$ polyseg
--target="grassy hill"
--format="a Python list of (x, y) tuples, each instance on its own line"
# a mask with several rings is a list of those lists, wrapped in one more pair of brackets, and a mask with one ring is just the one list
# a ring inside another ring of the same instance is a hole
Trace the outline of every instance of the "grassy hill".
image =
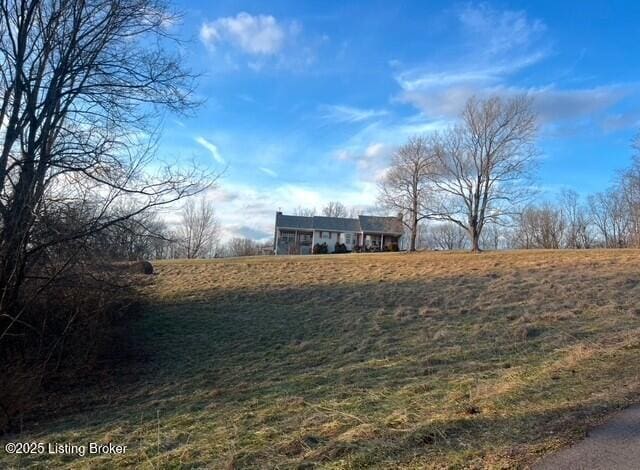
[(610, 409), (638, 401), (640, 350), (640, 251), (538, 251), (473, 254), (449, 253), (350, 255), (159, 262), (153, 284), (145, 289), (151, 304), (129, 325), (133, 357), (111, 375), (59, 396), (54, 412), (41, 415), (37, 422), (27, 422), (19, 440), (79, 443), (97, 441), (128, 445), (126, 454), (114, 457), (45, 455), (9, 456), (0, 452), (2, 466), (39, 464), (112, 468), (113, 464), (158, 468), (200, 467), (215, 468), (282, 468), (443, 467), (502, 468), (528, 465), (544, 454), (577, 439)]

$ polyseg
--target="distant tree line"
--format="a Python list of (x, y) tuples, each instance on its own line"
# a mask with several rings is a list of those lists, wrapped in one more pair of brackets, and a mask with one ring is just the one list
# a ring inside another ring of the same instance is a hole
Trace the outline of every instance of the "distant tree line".
[(521, 248), (576, 249), (600, 247), (611, 248), (640, 247), (640, 137), (636, 140), (634, 157), (630, 167), (619, 173), (610, 189), (582, 198), (576, 191), (564, 190), (555, 200), (542, 200), (542, 195), (535, 191), (533, 181), (537, 151), (535, 145), (537, 126), (531, 100), (524, 95), (511, 98), (492, 97), (484, 100), (472, 98), (467, 102), (459, 123), (443, 131), (412, 137), (394, 153), (389, 169), (379, 183), (379, 202), (388, 212), (401, 212), (409, 240), (408, 249), (426, 248), (444, 250)]
[(307, 207), (299, 206), (293, 210), (293, 215), (309, 217), (318, 216), (329, 217), (352, 218), (357, 218), (360, 212), (358, 208), (354, 207), (348, 207), (339, 201), (330, 201), (318, 211), (315, 207)]
[(210, 258), (251, 256), (269, 254), (273, 247), (272, 240), (262, 242), (244, 237), (236, 237), (223, 241), (221, 225), (215, 215), (215, 202), (203, 196), (187, 199), (177, 213), (178, 218), (170, 222), (167, 217), (163, 217), (156, 211), (148, 211), (125, 220), (100, 233), (96, 239), (94, 249), (106, 252), (111, 259), (121, 260), (203, 259)]

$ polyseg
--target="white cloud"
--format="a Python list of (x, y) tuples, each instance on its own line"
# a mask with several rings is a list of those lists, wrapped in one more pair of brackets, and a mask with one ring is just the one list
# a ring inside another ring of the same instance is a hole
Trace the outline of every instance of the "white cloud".
[(376, 143), (369, 145), (365, 150), (364, 156), (367, 158), (376, 158), (381, 156), (384, 155), (385, 151), (385, 145), (382, 143)]
[[(600, 121), (603, 128), (608, 125), (604, 122), (606, 112), (631, 93), (631, 87), (614, 85), (577, 89), (563, 89), (555, 84), (535, 87), (509, 85), (513, 77), (518, 73), (545, 59), (551, 49), (545, 35), (547, 28), (542, 21), (529, 18), (523, 11), (495, 10), (484, 4), (478, 6), (467, 6), (458, 12), (456, 19), (468, 41), (459, 61), (419, 66), (398, 71), (394, 77), (402, 90), (394, 101), (409, 104), (418, 109), (427, 121), (450, 121), (458, 117), (468, 99), (472, 96), (487, 97), (493, 95), (510, 96), (523, 93), (532, 97), (541, 123), (546, 125), (555, 124), (572, 119), (583, 119), (590, 122)], [(419, 123), (418, 129), (424, 125)]]
[(485, 54), (490, 55), (500, 54), (518, 49), (526, 48), (538, 39), (547, 30), (546, 26), (541, 20), (528, 18), (526, 12), (507, 10), (501, 11), (493, 9), (485, 3), (476, 6), (468, 4), (458, 12), (458, 19), (472, 42), (480, 40)]
[(467, 99), (474, 94), (481, 94), (485, 91), (505, 86), (506, 80), (516, 73), (539, 62), (549, 55), (550, 46), (544, 35), (546, 27), (542, 21), (529, 18), (523, 11), (495, 10), (484, 4), (478, 6), (468, 5), (457, 12), (456, 21), (464, 37), (462, 52), (458, 55), (459, 59), (443, 63), (416, 66), (398, 71), (394, 77), (402, 90), (396, 101), (410, 104), (421, 110), (424, 115), (431, 119), (450, 119), (458, 115)]
[(322, 113), (322, 118), (334, 122), (347, 122), (352, 123), (365, 121), (386, 116), (389, 113), (385, 110), (373, 109), (365, 109), (342, 105), (322, 105), (319, 108)]
[(279, 175), (276, 172), (271, 169), (264, 167), (259, 167), (259, 170), (268, 175), (275, 178)]
[[(251, 15), (245, 12), (241, 12), (234, 17), (223, 17), (210, 22), (203, 23), (200, 30), (200, 39), (207, 46), (213, 48), (222, 43), (227, 43), (251, 55), (275, 55), (282, 49), (287, 31), (272, 15)], [(295, 35), (300, 27), (297, 23), (293, 23), (288, 30)]]
[(400, 100), (411, 104), (420, 109), (423, 114), (428, 117), (450, 119), (459, 116), (467, 100), (474, 95), (482, 98), (497, 95), (506, 97), (525, 94), (532, 98), (540, 123), (547, 124), (571, 119), (586, 118), (598, 118), (603, 113), (620, 102), (633, 92), (634, 86), (613, 85), (579, 89), (560, 89), (553, 85), (540, 87), (529, 87), (507, 86), (504, 82), (490, 86), (472, 85), (424, 90), (417, 92), (405, 93)]
[(207, 193), (207, 197), (219, 203), (216, 207), (216, 214), (223, 228), (224, 241), (237, 236), (249, 236), (257, 238), (263, 235), (265, 240), (273, 236), (275, 212), (279, 210), (291, 214), (298, 206), (320, 209), (329, 201), (338, 200), (350, 207), (355, 207), (370, 212), (376, 201), (377, 190), (375, 183), (356, 180), (350, 184), (330, 185), (316, 185), (284, 184), (268, 188), (225, 181), (215, 190)]
[(334, 153), (334, 157), (338, 160), (342, 160), (342, 161), (351, 159), (353, 157), (352, 156), (349, 150), (345, 149), (339, 149)]
[(218, 149), (216, 145), (210, 142), (203, 137), (200, 136), (195, 139), (195, 141), (209, 151), (214, 159), (220, 164), (224, 164), (225, 162)]

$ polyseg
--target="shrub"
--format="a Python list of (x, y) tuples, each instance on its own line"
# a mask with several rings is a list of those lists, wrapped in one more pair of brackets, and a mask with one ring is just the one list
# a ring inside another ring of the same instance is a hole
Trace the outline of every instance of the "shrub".
[(328, 247), (327, 245), (324, 241), (322, 244), (316, 243), (313, 248), (312, 253), (315, 254), (327, 254), (328, 252)]
[(390, 251), (394, 252), (398, 252), (399, 251), (399, 247), (397, 243), (392, 243), (390, 246)]
[[(23, 414), (28, 416), (36, 409), (47, 404), (47, 393), (55, 392), (60, 383), (66, 388), (84, 380), (90, 371), (110, 365), (125, 355), (129, 349), (124, 343), (126, 339), (125, 318), (134, 311), (137, 297), (131, 285), (132, 277), (117, 266), (106, 264), (78, 265), (46, 284), (35, 278), (25, 285), (24, 294), (18, 300), (21, 311), (21, 324), (33, 326), (13, 329), (20, 334), (5, 337), (0, 345), (3, 361), (0, 365), (0, 374), (3, 378), (0, 388), (0, 433), (19, 430)], [(118, 337), (122, 328), (122, 345)]]
[(151, 275), (154, 271), (153, 267), (151, 263), (147, 261), (138, 261), (131, 264), (128, 269), (130, 273), (137, 274), (142, 274)]
[(334, 247), (334, 253), (348, 253), (348, 250), (346, 244), (340, 243), (336, 243)]

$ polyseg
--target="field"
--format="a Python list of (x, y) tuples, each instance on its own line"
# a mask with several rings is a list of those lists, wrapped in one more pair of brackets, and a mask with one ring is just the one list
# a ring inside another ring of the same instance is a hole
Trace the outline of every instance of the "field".
[(10, 440), (82, 443), (96, 441), (127, 445), (127, 453), (118, 456), (0, 455), (2, 467), (31, 465), (106, 468), (116, 465), (149, 468), (393, 468), (525, 468), (543, 455), (584, 436), (585, 430), (615, 408), (639, 401), (640, 325), (640, 252), (631, 250), (607, 251), (552, 251), (352, 255), (159, 262), (152, 285), (143, 288), (149, 303), (129, 324), (130, 357), (113, 372), (57, 394), (55, 409), (25, 422), (23, 433)]

